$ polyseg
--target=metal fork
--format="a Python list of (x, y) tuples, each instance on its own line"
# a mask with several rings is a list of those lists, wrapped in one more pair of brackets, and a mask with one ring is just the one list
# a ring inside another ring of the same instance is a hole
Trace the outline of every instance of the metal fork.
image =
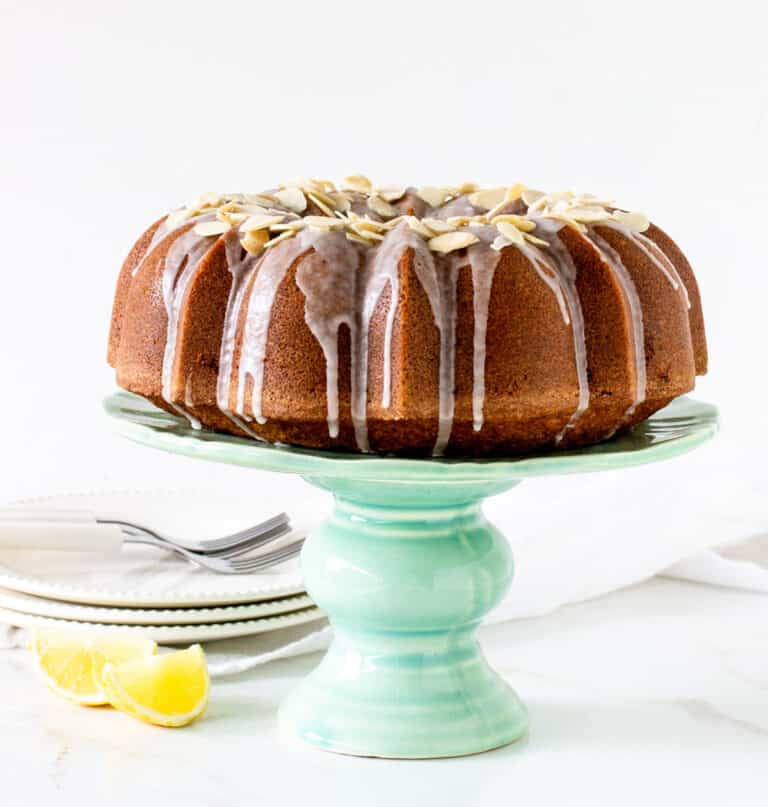
[(194, 544), (165, 536), (146, 526), (121, 519), (95, 517), (93, 513), (82, 510), (65, 510), (37, 509), (11, 506), (0, 509), (0, 521), (8, 517), (14, 522), (31, 522), (38, 521), (71, 525), (104, 524), (119, 528), (124, 543), (136, 543), (149, 545), (178, 554), (191, 562), (219, 573), (246, 573), (263, 569), (284, 561), (298, 554), (303, 544), (303, 539), (292, 542), (272, 551), (243, 558), (238, 557), (274, 542), (291, 531), (289, 517), (283, 513), (240, 531), (216, 538), (205, 539)]
[(217, 555), (200, 553), (152, 536), (148, 534), (137, 534), (129, 537), (130, 541), (134, 543), (145, 544), (171, 551), (200, 566), (220, 574), (244, 574), (268, 568), (291, 558), (299, 554), (305, 539), (299, 539), (272, 551), (244, 558), (235, 558), (222, 554)]
[(121, 519), (96, 518), (98, 523), (115, 525), (120, 527), (126, 541), (130, 543), (147, 543), (138, 539), (144, 537), (159, 542), (152, 544), (173, 550), (178, 547), (197, 554), (224, 557), (234, 557), (264, 546), (276, 540), (292, 530), (286, 513), (282, 513), (277, 516), (241, 531), (216, 539), (209, 539), (193, 543), (165, 536), (151, 528)]

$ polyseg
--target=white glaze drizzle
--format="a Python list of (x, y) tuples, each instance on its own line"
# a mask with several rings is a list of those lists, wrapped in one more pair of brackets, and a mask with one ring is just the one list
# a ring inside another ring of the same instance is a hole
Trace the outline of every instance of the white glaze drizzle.
[(578, 398), (576, 408), (563, 428), (555, 437), (555, 445), (559, 444), (569, 430), (573, 428), (589, 407), (590, 395), (584, 317), (576, 285), (577, 269), (570, 254), (559, 237), (558, 233), (564, 224), (560, 221), (537, 218), (536, 236), (546, 240), (549, 250), (547, 254), (536, 245), (526, 242), (519, 247), (556, 295), (564, 322), (571, 327), (574, 349), (574, 358), (578, 387)]
[(625, 412), (623, 421), (629, 419), (646, 397), (647, 373), (645, 351), (643, 314), (639, 297), (633, 281), (617, 252), (602, 238), (595, 232), (594, 228), (589, 228), (587, 236), (599, 251), (603, 259), (612, 271), (618, 282), (629, 310), (633, 341), (633, 349), (635, 362), (635, 393), (633, 401)]
[(162, 293), (167, 316), (167, 333), (162, 366), (162, 398), (173, 408), (189, 420), (192, 427), (196, 429), (202, 428), (200, 422), (185, 409), (172, 400), (172, 385), (181, 312), (184, 304), (189, 286), (200, 264), (212, 245), (210, 239), (199, 236), (192, 230), (188, 230), (175, 240), (166, 254), (162, 277)]
[(216, 394), (218, 407), (223, 414), (242, 430), (259, 441), (264, 440), (251, 429), (245, 419), (232, 411), (229, 404), (234, 358), (237, 326), (244, 296), (252, 274), (258, 263), (258, 257), (245, 252), (240, 243), (239, 235), (233, 230), (224, 235), (227, 266), (232, 278), (225, 316), (220, 351)]
[(619, 232), (637, 246), (662, 273), (674, 289), (680, 292), (685, 304), (686, 309), (690, 310), (691, 304), (687, 289), (676, 268), (670, 259), (658, 245), (642, 233), (636, 232), (615, 221), (600, 222), (600, 226), (606, 226)]
[(496, 268), (500, 259), (500, 253), (484, 244), (475, 244), (468, 249), (468, 257), (472, 273), (473, 293), (473, 317), (474, 321), (473, 342), (473, 382), (472, 395), (473, 429), (476, 433), (482, 430), (484, 422), (486, 344), (486, 339), (491, 291)]
[[(305, 321), (318, 342), (324, 354), (326, 369), (326, 384), (327, 418), (329, 436), (337, 439), (339, 432), (338, 348), (339, 330), (344, 323), (348, 326), (351, 336), (351, 362), (353, 370), (359, 364), (361, 357), (358, 349), (357, 296), (359, 254), (342, 232), (329, 232), (315, 235), (311, 241), (312, 251), (304, 257), (297, 270), (296, 283), (305, 295)], [(353, 375), (352, 384), (354, 401), (356, 380)], [(303, 233), (298, 237), (306, 239), (307, 235)]]
[(413, 269), (427, 296), (440, 337), (438, 417), (438, 432), (433, 451), (433, 456), (442, 456), (449, 441), (453, 423), (455, 406), (455, 351), (456, 329), (456, 290), (460, 259), (454, 256), (439, 258), (432, 253), (425, 241), (410, 230), (402, 229), (403, 237), (413, 252)]
[[(246, 383), (249, 377), (253, 382), (250, 413), (259, 424), (267, 422), (262, 413), (262, 394), (268, 330), (271, 322), (272, 309), (278, 288), (295, 260), (312, 245), (306, 240), (310, 231), (306, 230), (270, 249), (260, 261), (248, 300), (242, 337), (242, 344), (236, 382), (236, 400), (235, 413), (245, 416), (245, 405)], [(237, 321), (232, 310), (228, 310), (225, 319), (225, 331), (230, 327), (237, 328)]]

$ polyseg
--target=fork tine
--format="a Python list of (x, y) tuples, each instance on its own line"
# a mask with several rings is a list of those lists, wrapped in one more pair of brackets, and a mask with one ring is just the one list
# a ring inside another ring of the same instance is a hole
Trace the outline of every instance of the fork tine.
[(231, 547), (202, 553), (210, 557), (225, 558), (231, 558), (239, 556), (258, 548), (266, 546), (272, 543), (292, 531), (290, 524), (282, 524), (263, 534), (244, 541)]
[(283, 512), (266, 520), (242, 530), (220, 538), (203, 540), (197, 546), (201, 551), (210, 552), (227, 549), (258, 537), (276, 528), (290, 523), (289, 515)]
[(231, 567), (239, 571), (248, 571), (271, 566), (296, 555), (300, 552), (305, 540), (302, 538), (280, 549), (267, 553), (249, 558), (234, 560), (230, 562)]

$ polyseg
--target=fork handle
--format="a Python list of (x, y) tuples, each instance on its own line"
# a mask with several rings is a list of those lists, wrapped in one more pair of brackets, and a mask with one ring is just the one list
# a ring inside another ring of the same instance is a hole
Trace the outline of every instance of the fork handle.
[(96, 514), (87, 510), (42, 508), (33, 506), (15, 505), (0, 506), (0, 524), (7, 522), (28, 522), (83, 523), (96, 524)]
[(123, 543), (123, 536), (119, 527), (112, 525), (64, 522), (20, 520), (14, 521), (3, 519), (0, 523), (0, 549), (44, 550), (110, 553), (119, 553)]

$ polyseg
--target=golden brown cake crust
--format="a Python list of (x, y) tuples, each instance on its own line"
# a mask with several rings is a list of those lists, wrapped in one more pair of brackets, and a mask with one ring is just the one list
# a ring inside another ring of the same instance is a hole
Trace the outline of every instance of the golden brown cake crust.
[[(271, 441), (323, 449), (430, 455), (443, 438), (439, 452), (451, 456), (517, 455), (548, 448), (571, 447), (600, 441), (635, 424), (694, 386), (695, 375), (706, 371), (707, 353), (700, 299), (695, 277), (682, 252), (662, 229), (607, 211), (604, 221), (569, 221), (539, 196), (505, 198), (497, 210), (519, 210), (529, 218), (510, 217), (521, 236), (496, 223), (476, 203), (479, 192), (458, 193), (441, 204), (459, 212), (442, 227), (453, 240), (477, 236), (468, 246), (441, 252), (440, 232), (418, 233), (419, 221), (397, 218), (417, 212), (433, 223), (443, 208), (430, 206), (414, 188), (387, 205), (401, 205), (389, 219), (365, 213), (382, 236), (365, 245), (366, 228), (342, 231), (324, 221), (324, 197), (310, 201), (302, 217), (276, 207), (266, 211), (285, 226), (318, 216), (317, 230), (305, 223), (266, 249), (258, 228), (242, 237), (255, 252), (243, 251), (235, 236), (244, 219), (216, 233), (219, 221), (252, 204), (229, 199), (170, 225), (162, 218), (143, 233), (128, 255), (118, 277), (108, 351), (119, 385), (208, 428)], [(348, 304), (307, 294), (344, 295), (348, 283), (356, 284)], [(366, 199), (348, 191), (353, 207)], [(570, 208), (581, 211), (585, 203), (577, 199)], [(341, 271), (344, 260), (357, 269)], [(363, 352), (368, 373), (360, 373)]]

